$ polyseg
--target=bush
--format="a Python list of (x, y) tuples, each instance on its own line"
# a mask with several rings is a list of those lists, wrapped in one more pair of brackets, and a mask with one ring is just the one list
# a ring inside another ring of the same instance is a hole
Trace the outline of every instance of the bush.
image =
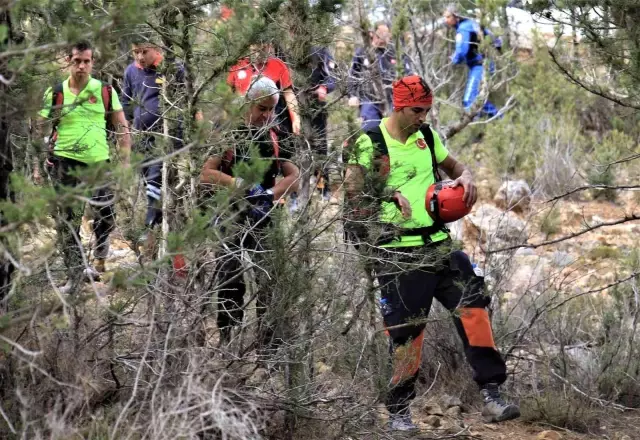
[(540, 231), (544, 233), (548, 237), (555, 234), (561, 230), (562, 220), (560, 211), (557, 207), (553, 207), (545, 214), (540, 225)]
[[(624, 133), (616, 130), (612, 130), (604, 135), (600, 141), (596, 142), (591, 153), (592, 160), (589, 161), (588, 176), (589, 183), (593, 185), (598, 185), (615, 186), (618, 181), (621, 174), (624, 174), (629, 164), (614, 165), (613, 162), (629, 156), (634, 152), (636, 144), (631, 137)], [(595, 189), (591, 192), (595, 198), (601, 198), (610, 201), (616, 201), (618, 195), (618, 191), (614, 189)]]
[(602, 411), (598, 411), (596, 406), (586, 398), (570, 388), (565, 388), (565, 393), (552, 388), (544, 389), (533, 395), (521, 399), (520, 404), (523, 421), (540, 423), (586, 433), (599, 430), (601, 423)]

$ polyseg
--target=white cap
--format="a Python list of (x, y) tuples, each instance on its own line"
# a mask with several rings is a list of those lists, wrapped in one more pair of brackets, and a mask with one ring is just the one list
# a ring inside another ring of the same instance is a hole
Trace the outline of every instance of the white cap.
[(246, 94), (246, 99), (250, 101), (259, 101), (267, 97), (271, 96), (275, 96), (277, 101), (279, 98), (279, 90), (275, 82), (269, 78), (264, 76), (262, 76), (253, 81)]
[(459, 13), (457, 4), (455, 3), (449, 3), (445, 8), (445, 12), (449, 12), (452, 15), (456, 17), (460, 17), (460, 13)]

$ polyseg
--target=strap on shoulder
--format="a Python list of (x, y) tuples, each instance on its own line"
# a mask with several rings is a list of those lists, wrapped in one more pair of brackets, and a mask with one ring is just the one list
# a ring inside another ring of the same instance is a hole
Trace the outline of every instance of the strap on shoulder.
[(381, 156), (388, 155), (388, 149), (386, 141), (382, 132), (379, 126), (375, 126), (364, 133), (368, 135), (372, 142), (376, 153)]
[(276, 160), (276, 164), (279, 171), (281, 168), (281, 163), (279, 157), (279, 150), (280, 148), (279, 143), (278, 136), (276, 132), (273, 128), (269, 129), (271, 141), (272, 139), (274, 153)]
[(108, 84), (103, 83), (101, 91), (102, 95), (102, 99), (105, 110), (105, 117), (107, 118), (113, 111), (113, 106), (111, 98), (112, 96), (112, 86)]
[(59, 119), (59, 115), (56, 115), (56, 113), (59, 113), (64, 103), (64, 99), (63, 84), (59, 83), (52, 87), (52, 100), (49, 115), (50, 118), (54, 118)]
[(424, 139), (428, 146), (431, 154), (432, 164), (434, 177), (436, 182), (438, 182), (442, 180), (441, 176), (438, 169), (438, 165), (435, 153), (435, 141), (432, 130), (428, 124), (423, 124), (420, 128), (420, 130), (423, 135)]
[(59, 83), (54, 85), (52, 89), (52, 98), (51, 107), (49, 113), (49, 117), (52, 121), (52, 130), (51, 137), (53, 137), (57, 130), (57, 127), (60, 121), (62, 114), (62, 109), (64, 105), (64, 98), (63, 83)]
[(374, 162), (376, 171), (383, 176), (387, 176), (390, 172), (390, 164), (388, 148), (386, 141), (379, 125), (370, 129), (365, 132), (371, 140), (374, 147)]

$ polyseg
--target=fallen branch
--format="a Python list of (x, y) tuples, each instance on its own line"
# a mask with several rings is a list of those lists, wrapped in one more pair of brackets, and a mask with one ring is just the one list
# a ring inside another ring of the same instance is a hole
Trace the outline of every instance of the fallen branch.
[(555, 239), (533, 244), (522, 244), (505, 247), (494, 250), (487, 250), (486, 253), (491, 254), (524, 248), (529, 248), (533, 249), (559, 243), (568, 240), (575, 238), (606, 226), (613, 226), (637, 220), (640, 220), (640, 214), (632, 214), (624, 217), (624, 218), (609, 222), (602, 222), (577, 232)]

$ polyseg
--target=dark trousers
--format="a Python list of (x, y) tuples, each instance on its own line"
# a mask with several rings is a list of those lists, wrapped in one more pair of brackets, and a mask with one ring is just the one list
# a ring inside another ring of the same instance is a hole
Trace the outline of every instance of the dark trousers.
[(146, 165), (143, 163), (141, 170), (143, 180), (147, 199), (147, 210), (145, 218), (145, 226), (152, 228), (154, 226), (162, 223), (162, 163), (155, 163), (150, 165)]
[[(49, 168), (49, 174), (52, 180), (56, 191), (63, 199), (57, 206), (57, 213), (56, 217), (58, 240), (70, 281), (79, 283), (82, 277), (83, 268), (82, 247), (79, 234), (84, 210), (84, 203), (73, 197), (68, 197), (74, 189), (82, 184), (87, 184), (77, 175), (89, 166), (84, 163), (66, 158), (54, 156), (51, 161), (53, 165)], [(93, 226), (93, 232), (96, 238), (96, 246), (93, 257), (103, 259), (107, 257), (109, 249), (109, 235), (115, 228), (114, 194), (110, 187), (103, 185), (90, 191), (90, 205), (92, 209), (94, 221)]]
[[(311, 120), (311, 124), (313, 131), (311, 139), (311, 146), (314, 152), (315, 153), (322, 157), (323, 162), (326, 162), (328, 153), (328, 141), (327, 137), (328, 113), (326, 110), (319, 110)], [(328, 185), (329, 181), (329, 175), (326, 163), (322, 165), (321, 173), (325, 181), (325, 185)]]
[(148, 164), (163, 155), (156, 150), (155, 139), (154, 135), (144, 135), (140, 144), (140, 149), (146, 158), (141, 167), (141, 173), (145, 187), (145, 191), (147, 200), (147, 209), (145, 219), (145, 226), (151, 228), (162, 223), (162, 162)]
[[(404, 412), (415, 395), (415, 385), (420, 366), (425, 324), (433, 299), (437, 299), (452, 315), (455, 326), (463, 343), (466, 357), (473, 370), (473, 379), (481, 386), (488, 383), (503, 383), (506, 379), (506, 365), (494, 344), (489, 317), (486, 309), (490, 300), (484, 293), (484, 279), (475, 275), (470, 260), (464, 252), (457, 251), (437, 257), (435, 266), (408, 266), (402, 269), (402, 263), (414, 263), (420, 260), (412, 257), (400, 262), (390, 252), (382, 251), (380, 263), (376, 263), (374, 271), (381, 289), (381, 296), (390, 306), (383, 310), (384, 323), (390, 337), (390, 348), (393, 365), (393, 374), (386, 401), (390, 413)], [(396, 250), (410, 253), (409, 248)], [(415, 248), (418, 255), (423, 248)], [(416, 324), (402, 326), (412, 321)]]
[(258, 288), (256, 298), (257, 314), (259, 321), (258, 342), (263, 345), (267, 345), (272, 342), (273, 332), (272, 320), (266, 313), (272, 297), (269, 282), (262, 270), (268, 270), (262, 257), (265, 252), (265, 234), (264, 227), (255, 227), (243, 240), (244, 230), (238, 233), (239, 237), (227, 245), (231, 252), (223, 256), (215, 272), (216, 288), (218, 297), (217, 314), (217, 325), (221, 334), (221, 340), (228, 341), (233, 327), (242, 323), (244, 315), (246, 285), (243, 278), (244, 266), (241, 259), (243, 250), (249, 251), (252, 263), (259, 268), (255, 270), (256, 280)]

